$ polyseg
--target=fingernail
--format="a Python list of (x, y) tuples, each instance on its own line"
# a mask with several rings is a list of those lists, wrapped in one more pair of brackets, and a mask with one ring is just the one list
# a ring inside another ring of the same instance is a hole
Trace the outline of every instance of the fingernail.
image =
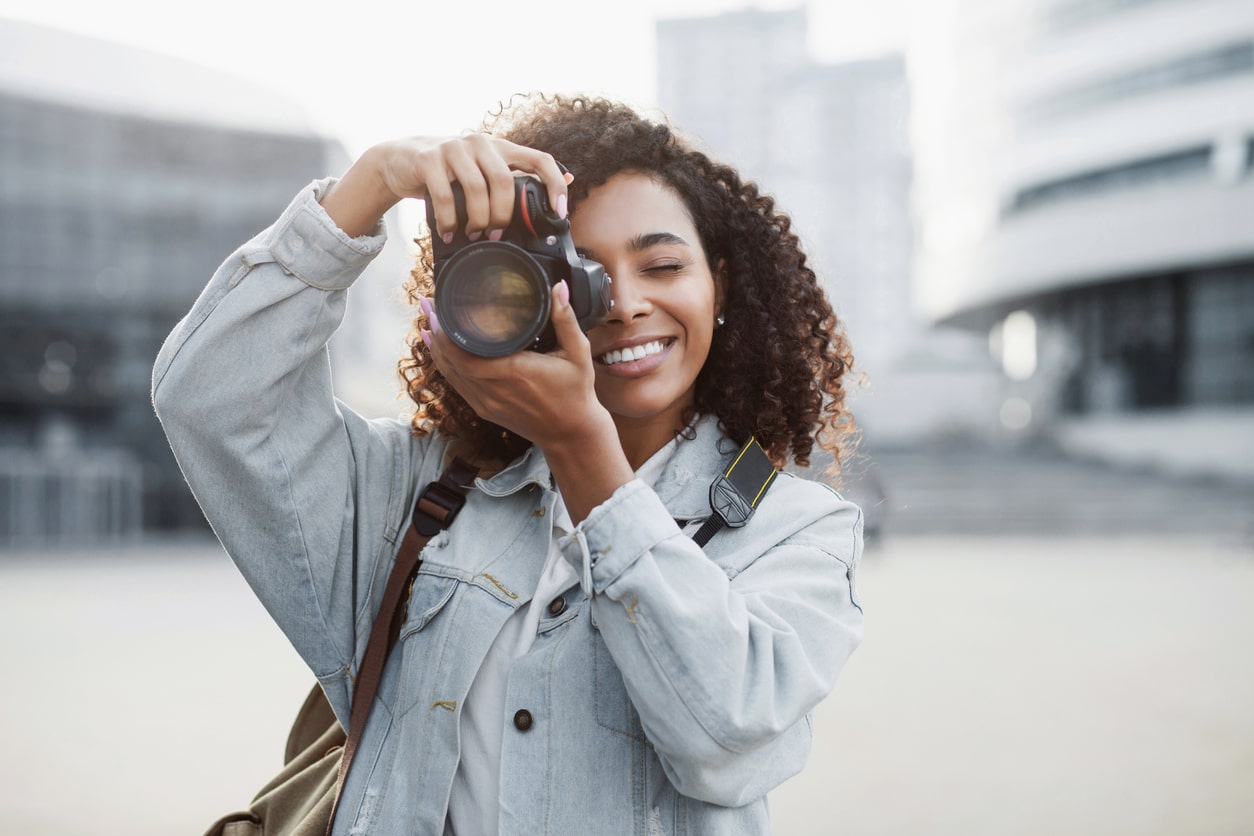
[(567, 218), (568, 211), (568, 203), (566, 194), (563, 194), (558, 196), (556, 209), (558, 216), (563, 219)]
[(567, 185), (573, 182), (575, 178), (572, 173), (567, 172), (563, 175)]
[(570, 292), (567, 282), (563, 280), (557, 285), (556, 294), (559, 300), (561, 307), (566, 307), (569, 303), (569, 296)]
[(426, 296), (419, 299), (419, 305), (427, 319), (430, 326), (430, 331), (434, 333), (439, 331), (439, 323), (432, 303)]
[(441, 237), (445, 244), (451, 244), (454, 236), (453, 232), (446, 232)]
[(432, 333), (424, 329), (420, 329), (420, 336), (424, 344), (429, 348), (431, 347), (432, 339)]
[(470, 242), (474, 242), (478, 240), (482, 235), (482, 231), (474, 231), (476, 232), (469, 233), (467, 237)]
[(503, 230), (497, 229), (489, 232), (488, 236), (489, 240), (494, 241), (499, 241), (503, 234)]

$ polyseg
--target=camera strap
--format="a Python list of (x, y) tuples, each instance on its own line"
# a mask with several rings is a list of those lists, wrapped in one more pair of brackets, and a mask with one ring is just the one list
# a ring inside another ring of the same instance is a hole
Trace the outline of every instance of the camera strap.
[(745, 525), (752, 516), (757, 506), (778, 474), (776, 467), (752, 435), (739, 451), (722, 474), (717, 477), (710, 486), (710, 502), (713, 513), (691, 537), (702, 548), (719, 531), (725, 527), (737, 528)]

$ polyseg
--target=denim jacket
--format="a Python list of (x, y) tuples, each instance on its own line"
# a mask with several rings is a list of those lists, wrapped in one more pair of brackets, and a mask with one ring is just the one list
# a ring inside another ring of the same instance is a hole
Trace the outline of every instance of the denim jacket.
[[(723, 530), (702, 550), (685, 534), (710, 515), (708, 486), (735, 446), (705, 417), (677, 450), (653, 489), (635, 480), (596, 508), (559, 546), (582, 580), (547, 605), (534, 646), (510, 669), (501, 770), (501, 834), (760, 834), (770, 832), (766, 793), (802, 769), (811, 748), (810, 712), (829, 691), (863, 631), (853, 574), (861, 551), (861, 511), (825, 486), (786, 475), (778, 478), (745, 528)], [(181, 468), (220, 540), (260, 599), (320, 681), (340, 719), (347, 722), (354, 676), (416, 495), (444, 466), (449, 441), (435, 435), (416, 440), (403, 420), (365, 420), (333, 397), (326, 345), (344, 313), (346, 290), (382, 245), (382, 234), (349, 240), (316, 202), (328, 180), (305, 188), (275, 223), (231, 255), (166, 341), (154, 368), (153, 401)], [(397, 645), (389, 661), (336, 817), (336, 834), (441, 834), (459, 755), (459, 711), (480, 663), (508, 616), (530, 600), (551, 541), (555, 491), (543, 455), (534, 447), (505, 469), (478, 481), (458, 519), (426, 547)]]

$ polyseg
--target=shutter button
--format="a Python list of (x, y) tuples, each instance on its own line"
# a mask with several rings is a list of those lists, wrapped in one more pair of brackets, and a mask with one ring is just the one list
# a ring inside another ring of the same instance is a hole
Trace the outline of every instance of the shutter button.
[(564, 596), (559, 596), (552, 600), (548, 606), (548, 612), (551, 617), (555, 617), (561, 615), (566, 609), (567, 605)]
[(528, 711), (523, 709), (516, 712), (514, 716), (514, 725), (519, 731), (526, 732), (532, 728), (533, 724), (533, 715)]

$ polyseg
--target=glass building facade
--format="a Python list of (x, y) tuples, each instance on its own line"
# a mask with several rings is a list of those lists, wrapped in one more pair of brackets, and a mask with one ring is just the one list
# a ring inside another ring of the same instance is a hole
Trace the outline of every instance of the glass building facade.
[(341, 149), (314, 135), (254, 131), (232, 126), (164, 120), (117, 110), (91, 108), (21, 91), (0, 90), (0, 546), (133, 536), (140, 533), (203, 527), (201, 515), (170, 453), (149, 402), (151, 367), (162, 340), (191, 304), (213, 270), (238, 245), (269, 224), (299, 187), (344, 158)]
[[(1010, 5), (987, 0), (962, 0), (927, 23), (910, 54), (916, 101), (916, 204), (922, 228), (917, 274), (920, 290), (934, 319), (995, 335), (1008, 316), (1024, 311), (1036, 320), (1040, 363), (1034, 376), (1006, 387), (1088, 452), (1130, 441), (1141, 426), (1164, 429), (1123, 460), (1144, 461), (1154, 448), (1229, 449), (1234, 460), (1254, 449), (1254, 53), (1254, 2), (1238, 0), (1035, 0)], [(1222, 472), (1254, 479), (1254, 463), (1238, 469), (1223, 463)], [(1029, 433), (1049, 436), (1056, 427), (1037, 421)], [(1084, 442), (1086, 427), (1101, 429), (1100, 444)], [(1207, 437), (1183, 432), (1204, 417)]]

